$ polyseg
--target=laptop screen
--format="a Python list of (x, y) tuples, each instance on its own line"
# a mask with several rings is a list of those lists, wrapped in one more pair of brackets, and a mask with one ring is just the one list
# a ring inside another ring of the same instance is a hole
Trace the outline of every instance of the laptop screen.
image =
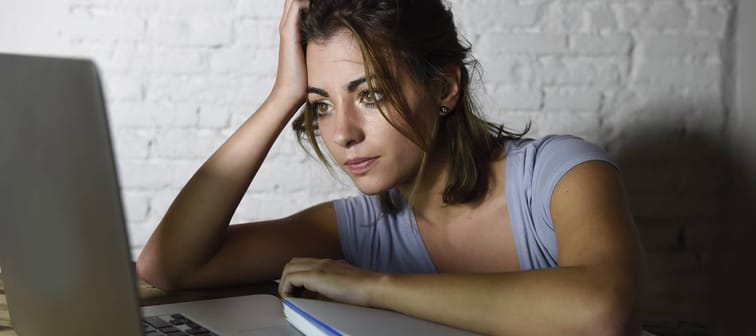
[(94, 65), (91, 61), (0, 54), (0, 260), (11, 318), (19, 335), (140, 334), (141, 330), (134, 272), (130, 257), (118, 183), (100, 82)]

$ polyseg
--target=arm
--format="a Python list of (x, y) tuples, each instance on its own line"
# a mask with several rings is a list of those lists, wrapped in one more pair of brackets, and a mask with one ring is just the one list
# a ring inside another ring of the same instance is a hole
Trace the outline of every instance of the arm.
[(229, 221), (275, 140), (297, 109), (304, 101), (306, 93), (306, 73), (303, 53), (299, 40), (297, 25), (300, 9), (305, 5), (305, 1), (287, 0), (280, 28), (281, 42), (278, 71), (274, 88), (264, 103), (196, 172), (177, 197), (147, 243), (137, 261), (137, 271), (144, 280), (162, 288), (196, 287), (258, 281), (275, 278), (281, 271), (287, 260), (293, 256), (339, 257), (340, 253), (334, 210), (329, 202), (284, 219), (249, 225), (229, 226)]
[(522, 335), (638, 335), (640, 331), (639, 306), (642, 253), (618, 173), (608, 164), (596, 161), (584, 163), (575, 167), (560, 180), (552, 196), (551, 209), (559, 245), (560, 267), (536, 271), (488, 274), (456, 274), (400, 275), (370, 273), (351, 268), (342, 263), (301, 259), (295, 261), (285, 270), (286, 284), (280, 288), (284, 296), (291, 291), (290, 286), (302, 286), (340, 301), (385, 308), (450, 325), (487, 334)]

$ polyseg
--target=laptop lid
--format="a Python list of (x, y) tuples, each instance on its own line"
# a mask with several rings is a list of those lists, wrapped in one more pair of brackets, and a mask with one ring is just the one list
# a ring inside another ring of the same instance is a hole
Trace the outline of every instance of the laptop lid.
[(130, 255), (107, 119), (97, 70), (91, 61), (0, 54), (0, 260), (11, 317), (15, 330), (22, 336), (49, 335), (139, 335), (141, 331), (134, 270)]

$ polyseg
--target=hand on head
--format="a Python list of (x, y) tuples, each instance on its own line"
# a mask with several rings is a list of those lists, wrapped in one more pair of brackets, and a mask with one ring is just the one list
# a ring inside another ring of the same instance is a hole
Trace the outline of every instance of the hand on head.
[(279, 27), (280, 42), (277, 73), (275, 83), (271, 95), (295, 101), (299, 103), (303, 103), (306, 95), (307, 85), (307, 75), (303, 50), (301, 44), (299, 25), (302, 10), (309, 6), (309, 0), (286, 0), (283, 15)]

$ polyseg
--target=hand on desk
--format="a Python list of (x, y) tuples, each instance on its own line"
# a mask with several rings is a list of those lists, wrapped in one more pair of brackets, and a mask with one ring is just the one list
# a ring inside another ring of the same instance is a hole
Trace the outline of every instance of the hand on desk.
[(364, 306), (371, 306), (370, 291), (373, 285), (377, 284), (381, 277), (380, 273), (366, 271), (353, 266), (342, 260), (302, 258), (293, 258), (284, 268), (279, 285), (279, 293), (282, 297), (289, 296), (301, 296), (302, 291), (306, 290), (335, 301)]

